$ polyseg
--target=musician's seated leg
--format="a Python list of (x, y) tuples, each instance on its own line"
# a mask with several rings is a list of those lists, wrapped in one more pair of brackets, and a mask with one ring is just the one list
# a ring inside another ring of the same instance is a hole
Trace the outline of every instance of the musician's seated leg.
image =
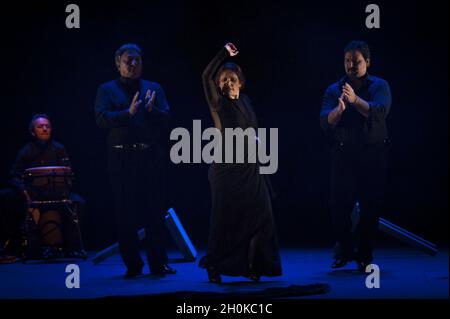
[(72, 201), (76, 203), (76, 210), (79, 223), (80, 224), (81, 224), (80, 221), (81, 219), (82, 221), (85, 216), (86, 206), (86, 201), (78, 194), (74, 193), (70, 193), (69, 198)]
[(0, 189), (0, 247), (4, 248), (3, 254), (20, 255), (22, 251), (22, 232), (21, 228), (23, 224), (25, 217), (24, 199), (19, 192), (12, 188)]
[(84, 257), (85, 251), (84, 253), (81, 235), (80, 222), (84, 214), (86, 201), (79, 195), (74, 193), (70, 193), (70, 199), (76, 204), (71, 208), (72, 212), (63, 213), (63, 223), (64, 245), (65, 255), (68, 257)]

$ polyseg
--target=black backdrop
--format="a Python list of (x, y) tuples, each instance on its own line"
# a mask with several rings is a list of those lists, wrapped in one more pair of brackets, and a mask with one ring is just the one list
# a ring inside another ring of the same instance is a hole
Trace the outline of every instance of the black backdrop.
[[(273, 203), (281, 244), (303, 245), (314, 243), (331, 243), (328, 203), (329, 189), (329, 162), (327, 145), (318, 121), (322, 95), (326, 87), (343, 75), (343, 48), (349, 40), (364, 39), (369, 43), (373, 57), (370, 72), (389, 81), (393, 95), (393, 105), (388, 120), (393, 144), (390, 164), (386, 218), (430, 240), (446, 245), (448, 241), (448, 12), (445, 2), (425, 3), (410, 1), (376, 2), (381, 8), (381, 29), (367, 29), (365, 8), (370, 2), (301, 1), (264, 3), (210, 1), (206, 2), (168, 1), (145, 1), (99, 2), (75, 1), (81, 9), (81, 29), (65, 28), (65, 8), (70, 2), (39, 2), (34, 4), (14, 3), (1, 11), (2, 71), (1, 97), (2, 117), (0, 133), (5, 141), (0, 159), (0, 187), (7, 186), (9, 169), (19, 148), (28, 141), (27, 125), (32, 113), (47, 112), (52, 119), (55, 138), (67, 147), (76, 173), (75, 189), (88, 201), (88, 211), (82, 229), (88, 248), (98, 249), (116, 240), (105, 166), (106, 158), (105, 134), (95, 124), (93, 110), (95, 93), (99, 84), (117, 77), (113, 59), (114, 52), (122, 43), (135, 42), (142, 47), (144, 55), (144, 78), (162, 83), (175, 116), (171, 125), (192, 128), (192, 119), (203, 119), (203, 127), (212, 125), (200, 81), (202, 69), (225, 42), (233, 41), (241, 53), (234, 59), (242, 66), (248, 81), (246, 92), (252, 98), (261, 127), (279, 127), (279, 171), (271, 178), (279, 198)], [(176, 165), (169, 163), (169, 207), (175, 208), (195, 244), (202, 247), (207, 240), (210, 198), (206, 164)]]

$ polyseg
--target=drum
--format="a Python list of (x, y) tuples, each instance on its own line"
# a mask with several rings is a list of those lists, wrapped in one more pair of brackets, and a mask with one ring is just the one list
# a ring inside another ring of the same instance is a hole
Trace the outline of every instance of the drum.
[(41, 246), (48, 247), (62, 247), (63, 243), (62, 236), (61, 221), (61, 217), (58, 211), (50, 210), (42, 214), (39, 221), (40, 239)]
[(73, 174), (71, 168), (66, 166), (46, 166), (44, 167), (37, 167), (26, 169), (23, 174), (23, 178), (25, 186), (33, 201), (57, 200), (68, 199), (72, 186)]

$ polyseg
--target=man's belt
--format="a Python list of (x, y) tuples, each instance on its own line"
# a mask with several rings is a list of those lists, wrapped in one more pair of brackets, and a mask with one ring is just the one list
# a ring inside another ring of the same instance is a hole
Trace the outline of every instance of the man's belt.
[(150, 148), (150, 145), (145, 143), (135, 143), (131, 144), (123, 144), (113, 145), (112, 147), (116, 149), (131, 150), (146, 150)]

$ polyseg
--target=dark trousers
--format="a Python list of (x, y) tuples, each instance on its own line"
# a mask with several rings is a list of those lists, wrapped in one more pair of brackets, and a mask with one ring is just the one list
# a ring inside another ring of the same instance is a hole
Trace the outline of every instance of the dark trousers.
[[(337, 142), (332, 148), (331, 189), (331, 210), (334, 235), (336, 240), (335, 257), (343, 256), (348, 258), (355, 257), (353, 249), (355, 244), (357, 249), (356, 258), (365, 261), (372, 261), (372, 255), (378, 224), (379, 214), (383, 208), (387, 162), (387, 155), (388, 147), (387, 142), (355, 146)], [(359, 222), (353, 234), (352, 229), (351, 213), (357, 200), (360, 205), (360, 211)]]
[(159, 147), (145, 150), (133, 150), (111, 149), (109, 155), (109, 173), (113, 196), (113, 202), (118, 230), (119, 251), (127, 269), (133, 271), (140, 270), (144, 264), (139, 253), (139, 242), (137, 231), (142, 226), (145, 230), (144, 246), (150, 271), (156, 270), (163, 264), (167, 263), (168, 258), (163, 243), (162, 245), (164, 226), (163, 214), (164, 210), (164, 165)]
[(7, 242), (8, 244), (8, 249), (14, 252), (19, 252), (21, 248), (22, 234), (21, 228), (25, 219), (26, 211), (24, 206), (25, 200), (24, 196), (18, 191), (12, 188), (0, 189), (0, 242), (3, 244)]

